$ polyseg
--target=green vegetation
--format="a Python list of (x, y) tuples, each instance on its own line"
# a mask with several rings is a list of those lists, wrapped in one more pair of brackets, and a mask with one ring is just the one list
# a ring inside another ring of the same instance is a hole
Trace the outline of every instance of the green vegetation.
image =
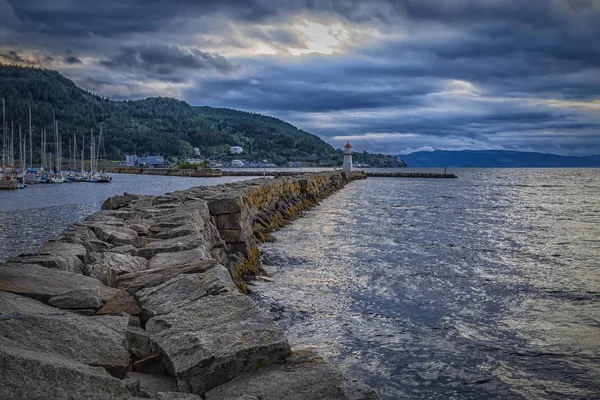
[(201, 161), (203, 162), (197, 163), (192, 163), (184, 161), (179, 164), (178, 164), (177, 168), (180, 169), (188, 169), (199, 170), (197, 169), (205, 170), (209, 170), (211, 169), (209, 163), (205, 160)]
[[(0, 65), (0, 97), (6, 99), (7, 120), (21, 124), (24, 131), (28, 129), (28, 107), (32, 106), (34, 147), (39, 149), (42, 128), (51, 129), (54, 113), (62, 136), (64, 150), (67, 155), (69, 139), (76, 133), (80, 150), (82, 134), (88, 144), (90, 129), (96, 133), (102, 125), (104, 151), (107, 157), (116, 160), (121, 159), (123, 153), (142, 155), (147, 154), (158, 154), (168, 157), (186, 158), (193, 154), (193, 148), (197, 146), (204, 157), (226, 155), (230, 145), (242, 146), (245, 152), (237, 158), (254, 161), (267, 160), (279, 165), (292, 161), (299, 161), (314, 165), (342, 165), (342, 153), (316, 136), (298, 129), (290, 124), (275, 118), (252, 113), (227, 109), (191, 106), (185, 102), (169, 98), (157, 97), (142, 100), (114, 101), (83, 90), (57, 72), (43, 69)], [(355, 160), (373, 166), (402, 166), (395, 157), (360, 153)]]

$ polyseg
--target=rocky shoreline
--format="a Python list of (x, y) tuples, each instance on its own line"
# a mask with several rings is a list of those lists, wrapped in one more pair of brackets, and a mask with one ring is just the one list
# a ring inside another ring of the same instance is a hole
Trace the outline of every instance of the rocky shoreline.
[(246, 293), (245, 277), (261, 272), (258, 242), (269, 240), (270, 232), (289, 222), (350, 181), (365, 178), (363, 172), (307, 174), (273, 179), (259, 179), (211, 187), (199, 187), (154, 197), (125, 194), (107, 199), (99, 212), (74, 225), (42, 246), (39, 253), (15, 256), (0, 265), (0, 398), (113, 399), (155, 398), (160, 399), (377, 399), (376, 392), (358, 381), (349, 379), (314, 354), (302, 351), (292, 352), (283, 331), (271, 317), (260, 310)]

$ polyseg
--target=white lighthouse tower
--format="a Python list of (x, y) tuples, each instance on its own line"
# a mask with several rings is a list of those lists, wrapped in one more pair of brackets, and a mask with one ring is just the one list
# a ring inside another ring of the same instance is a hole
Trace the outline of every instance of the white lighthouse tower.
[(346, 171), (353, 171), (352, 154), (352, 147), (348, 141), (345, 146), (343, 162), (343, 170)]

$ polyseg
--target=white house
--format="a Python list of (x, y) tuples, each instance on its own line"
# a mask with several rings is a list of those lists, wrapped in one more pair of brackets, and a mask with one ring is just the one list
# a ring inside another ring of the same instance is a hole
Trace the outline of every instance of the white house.
[(243, 153), (243, 148), (239, 146), (233, 146), (231, 147), (230, 148), (230, 154), (239, 154)]

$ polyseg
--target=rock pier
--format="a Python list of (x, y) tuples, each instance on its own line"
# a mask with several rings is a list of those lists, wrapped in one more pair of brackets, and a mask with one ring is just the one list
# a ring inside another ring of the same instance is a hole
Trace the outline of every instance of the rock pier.
[[(207, 170), (156, 168), (124, 167), (114, 167), (105, 169), (111, 173), (122, 173), (169, 176), (192, 177), (201, 177), (206, 178), (228, 176), (239, 176), (256, 177), (260, 176), (279, 177), (292, 177), (297, 176), (300, 172), (274, 169), (252, 170), (241, 169), (233, 170)], [(455, 174), (428, 172), (417, 172), (375, 171), (368, 170), (364, 171), (354, 171), (362, 173), (367, 177), (422, 178), (459, 178)]]
[(39, 253), (15, 256), (0, 265), (0, 399), (44, 398), (53, 399), (124, 399), (145, 398), (168, 399), (377, 399), (376, 393), (359, 382), (346, 378), (335, 368), (310, 352), (292, 352), (282, 329), (246, 295), (245, 276), (260, 273), (258, 242), (269, 240), (270, 232), (289, 222), (350, 181), (364, 178), (364, 173), (309, 174), (271, 179), (267, 178), (210, 187), (199, 187), (154, 197), (125, 194), (107, 199), (99, 212), (72, 226), (43, 245)]

